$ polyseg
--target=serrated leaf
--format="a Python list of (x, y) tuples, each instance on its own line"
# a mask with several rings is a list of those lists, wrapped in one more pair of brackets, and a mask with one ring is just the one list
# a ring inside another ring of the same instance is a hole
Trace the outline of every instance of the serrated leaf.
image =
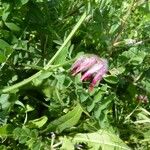
[(130, 150), (130, 148), (117, 136), (116, 135), (105, 130), (99, 130), (98, 132), (90, 133), (81, 133), (77, 134), (73, 137), (68, 137), (68, 139), (69, 139), (75, 144), (73, 145), (80, 143), (85, 143), (88, 147), (91, 150), (100, 150), (98, 149), (105, 150)]
[(68, 112), (68, 113), (55, 120), (51, 122), (49, 126), (47, 127), (46, 131), (57, 131), (55, 132), (60, 133), (64, 130), (68, 128), (72, 127), (77, 124), (80, 118), (83, 111), (80, 105), (81, 104), (77, 104), (77, 106), (73, 108), (73, 110)]
[(89, 95), (89, 94), (83, 91), (82, 91), (79, 96), (80, 97), (80, 101), (83, 103), (84, 102), (88, 99)]

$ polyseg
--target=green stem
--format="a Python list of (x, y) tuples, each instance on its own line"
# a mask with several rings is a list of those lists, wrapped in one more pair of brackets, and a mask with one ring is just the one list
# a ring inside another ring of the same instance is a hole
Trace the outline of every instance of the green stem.
[[(1, 92), (2, 93), (6, 93), (16, 89), (30, 82), (34, 79), (38, 77), (44, 72), (47, 70), (41, 70), (39, 71), (30, 77), (26, 79), (25, 79), (22, 81), (9, 87), (4, 88)], [(46, 69), (49, 71), (53, 71), (53, 70), (62, 66), (64, 66), (68, 64), (73, 62), (75, 59), (74, 59), (67, 61), (62, 64), (51, 66), (53, 67)]]
[(26, 79), (24, 79), (24, 80), (9, 87), (7, 87), (3, 89), (2, 88), (2, 93), (6, 93), (16, 89), (30, 82), (34, 79), (41, 75), (42, 71), (40, 71), (30, 77)]
[(63, 49), (66, 45), (71, 39), (84, 20), (85, 19), (87, 15), (86, 16), (86, 12), (85, 11), (83, 15), (82, 15), (80, 19), (74, 27), (64, 42), (59, 49), (55, 54), (44, 68), (30, 77), (26, 79), (25, 79), (22, 81), (9, 87), (7, 87), (1, 90), (1, 93), (6, 93), (14, 90), (30, 82), (34, 79), (38, 77), (45, 71), (42, 70), (49, 70), (49, 69), (50, 68), (50, 70), (53, 70), (53, 69), (61, 66), (66, 64), (66, 63), (59, 65), (57, 65), (51, 68), (50, 67), (51, 67), (51, 65), (58, 56)]
[(81, 17), (77, 24), (75, 25), (73, 29), (68, 36), (64, 42), (59, 49), (48, 63), (44, 68), (46, 71), (58, 56), (63, 49), (73, 36), (82, 23), (86, 17), (86, 12), (84, 12), (84, 13)]

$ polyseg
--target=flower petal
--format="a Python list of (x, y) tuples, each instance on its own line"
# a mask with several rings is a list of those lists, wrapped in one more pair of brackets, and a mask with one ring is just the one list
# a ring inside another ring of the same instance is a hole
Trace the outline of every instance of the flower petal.
[(79, 72), (83, 72), (87, 70), (88, 69), (98, 61), (93, 57), (91, 58), (84, 58), (83, 62), (79, 65), (73, 74), (74, 75), (78, 74)]
[(92, 91), (96, 84), (100, 82), (102, 79), (102, 75), (100, 71), (99, 73), (97, 73), (95, 77), (93, 79), (89, 87), (89, 91)]
[(103, 66), (103, 64), (101, 63), (97, 63), (95, 64), (86, 72), (85, 72), (81, 78), (81, 82), (82, 81), (86, 78), (92, 75), (92, 74), (96, 74)]
[(103, 60), (103, 65), (93, 79), (92, 82), (89, 87), (89, 90), (92, 91), (95, 85), (101, 81), (103, 77), (106, 73), (108, 70), (108, 65), (107, 60)]
[(71, 69), (71, 73), (74, 74), (74, 73), (79, 66), (81, 65), (85, 58), (83, 56), (81, 57), (75, 61), (76, 62), (72, 65)]
[(81, 57), (78, 59), (76, 60), (71, 69), (72, 75), (76, 75), (76, 74), (80, 73), (82, 74), (81, 81), (90, 80), (92, 79), (92, 81), (89, 87), (89, 90), (92, 91), (95, 85), (102, 80), (103, 76), (105, 75), (108, 70), (108, 63), (106, 59), (99, 58), (99, 57), (95, 55), (91, 55), (92, 54), (88, 55), (85, 55)]

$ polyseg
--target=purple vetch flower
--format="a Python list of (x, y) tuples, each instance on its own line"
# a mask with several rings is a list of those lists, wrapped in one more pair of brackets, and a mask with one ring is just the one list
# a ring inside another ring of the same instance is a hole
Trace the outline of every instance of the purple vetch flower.
[(105, 74), (107, 73), (108, 69), (108, 63), (106, 59), (100, 58), (98, 56), (94, 55), (84, 55), (82, 56), (76, 60), (74, 64), (72, 65), (71, 72), (73, 76), (78, 75), (76, 74), (80, 73), (82, 74), (81, 81), (83, 81), (87, 80), (92, 79), (92, 82), (90, 83), (89, 90), (92, 91), (96, 84), (100, 82)]

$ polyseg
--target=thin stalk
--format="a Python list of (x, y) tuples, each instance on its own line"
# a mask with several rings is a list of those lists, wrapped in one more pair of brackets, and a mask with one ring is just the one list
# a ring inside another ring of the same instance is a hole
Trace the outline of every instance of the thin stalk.
[(48, 71), (53, 71), (53, 70), (62, 66), (64, 66), (74, 61), (76, 59), (72, 59), (72, 60), (67, 61), (62, 64), (51, 66), (50, 65), (51, 68), (46, 69), (48, 70), (43, 69), (45, 70), (41, 70), (36, 73), (30, 77), (26, 79), (24, 79), (24, 80), (9, 87), (7, 87), (1, 90), (0, 93), (6, 93), (14, 90), (20, 87), (25, 85), (26, 84), (30, 82), (34, 79), (40, 76), (43, 72)]
[(129, 7), (127, 12), (126, 12), (125, 16), (123, 16), (121, 24), (120, 28), (121, 26), (121, 28), (120, 32), (118, 34), (115, 39), (114, 38), (113, 44), (117, 42), (119, 39), (125, 28), (127, 24), (126, 23), (129, 18), (129, 17), (131, 14), (135, 1), (136, 0), (132, 0), (132, 1)]
[(59, 49), (47, 64), (44, 68), (30, 77), (26, 79), (25, 79), (22, 81), (9, 87), (7, 87), (1, 90), (1, 93), (6, 93), (14, 90), (30, 82), (34, 79), (38, 77), (43, 73), (43, 70), (48, 70), (49, 70), (49, 68), (52, 70), (57, 67), (63, 66), (61, 65), (63, 64), (58, 65), (53, 68), (54, 67), (50, 68), (52, 64), (54, 61), (58, 56), (63, 49), (66, 45), (71, 39), (78, 29), (82, 23), (85, 19), (87, 15), (86, 14), (86, 10), (79, 20), (70, 33), (64, 42)]
[(42, 71), (40, 71), (38, 72), (26, 79), (24, 79), (24, 80), (9, 87), (7, 87), (3, 89), (2, 89), (1, 93), (6, 93), (14, 90), (30, 82), (34, 79), (41, 75), (42, 73)]
[(117, 43), (119, 41), (120, 37), (125, 29), (128, 23), (127, 23), (129, 18), (130, 18), (131, 13), (132, 15), (132, 10), (135, 9), (136, 5), (135, 4), (135, 0), (132, 0), (130, 6), (129, 5), (128, 9), (126, 13), (121, 20), (121, 25), (118, 27), (120, 27), (120, 31), (118, 31), (118, 33), (114, 39), (112, 40), (112, 44), (109, 48), (110, 52), (109, 57), (111, 56), (114, 51), (111, 50), (114, 48), (115, 43)]
[(58, 56), (63, 49), (73, 36), (82, 23), (85, 19), (87, 15), (86, 16), (86, 12), (84, 12), (84, 13), (81, 17), (77, 24), (75, 25), (73, 29), (68, 36), (64, 42), (59, 49), (48, 63), (44, 68), (46, 71)]

